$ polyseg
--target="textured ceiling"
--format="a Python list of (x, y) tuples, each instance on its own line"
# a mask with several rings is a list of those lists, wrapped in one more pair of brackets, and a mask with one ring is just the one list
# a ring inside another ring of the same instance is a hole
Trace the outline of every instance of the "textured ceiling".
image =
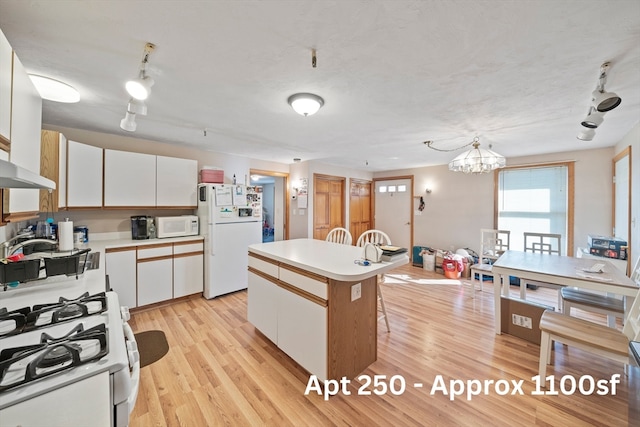
[[(447, 163), (460, 152), (437, 152), (421, 143), (431, 139), (437, 148), (454, 150), (478, 136), (483, 147), (489, 147), (507, 157), (613, 146), (640, 120), (640, 2), (619, 0), (541, 1), (222, 1), (0, 1), (0, 26), (28, 71), (65, 81), (80, 90), (81, 102), (72, 105), (43, 101), (43, 123), (137, 137), (289, 164), (295, 157), (346, 167), (376, 171)], [(129, 101), (123, 83), (136, 76), (146, 41), (158, 46), (149, 59), (148, 73), (157, 82), (147, 103), (149, 115), (137, 118), (137, 131), (132, 134), (118, 128)], [(612, 61), (606, 89), (622, 96), (622, 105), (607, 114), (593, 141), (585, 142), (575, 138), (588, 111), (591, 92), (596, 88), (601, 63)], [(315, 116), (305, 117), (295, 114), (286, 99), (296, 92), (311, 92), (324, 97), (325, 105)], [(311, 49), (317, 49), (317, 68), (311, 66)]]

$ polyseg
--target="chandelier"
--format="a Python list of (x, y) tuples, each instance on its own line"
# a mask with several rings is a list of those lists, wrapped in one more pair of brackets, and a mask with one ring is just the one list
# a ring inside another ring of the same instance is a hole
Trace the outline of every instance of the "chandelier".
[(473, 148), (465, 153), (462, 153), (451, 161), (448, 166), (451, 171), (476, 174), (489, 172), (506, 165), (506, 159), (502, 156), (489, 149), (490, 150), (478, 148), (480, 146), (478, 137), (475, 137), (472, 144)]
[(424, 144), (433, 149), (439, 151), (454, 151), (472, 144), (472, 148), (468, 151), (459, 155), (449, 162), (448, 166), (449, 170), (456, 172), (461, 172), (474, 174), (487, 173), (496, 169), (504, 167), (506, 163), (505, 157), (489, 149), (484, 149), (480, 148), (479, 138), (475, 137), (473, 141), (456, 149), (450, 150), (444, 150), (433, 147), (433, 141), (425, 141)]

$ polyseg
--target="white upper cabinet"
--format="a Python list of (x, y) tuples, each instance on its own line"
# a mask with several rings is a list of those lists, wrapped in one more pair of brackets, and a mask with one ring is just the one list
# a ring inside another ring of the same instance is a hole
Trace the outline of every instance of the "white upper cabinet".
[[(9, 159), (13, 163), (35, 173), (39, 174), (40, 166), (40, 132), (42, 120), (42, 100), (18, 57), (14, 53), (13, 60), (13, 77), (11, 113), (11, 142)], [(39, 189), (11, 189), (9, 193), (9, 214), (30, 212), (37, 213), (39, 209)]]
[(12, 48), (4, 35), (0, 30), (0, 142), (8, 143), (10, 139), (11, 103), (12, 69)]
[(196, 196), (197, 188), (197, 160), (157, 156), (156, 187), (156, 203), (157, 207), (195, 207), (197, 204)]
[(67, 146), (67, 208), (98, 208), (102, 207), (102, 198), (103, 192), (102, 188), (103, 166), (103, 149), (101, 148), (69, 140)]
[(156, 156), (154, 155), (105, 149), (105, 172), (104, 207), (156, 207)]

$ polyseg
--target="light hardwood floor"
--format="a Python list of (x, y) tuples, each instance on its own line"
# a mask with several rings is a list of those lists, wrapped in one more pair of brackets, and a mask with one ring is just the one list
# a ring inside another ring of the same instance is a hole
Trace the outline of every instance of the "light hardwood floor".
[[(583, 425), (624, 426), (634, 424), (627, 420), (628, 378), (624, 374), (622, 365), (561, 344), (555, 344), (555, 364), (546, 374), (559, 377), (569, 375), (578, 381), (585, 374), (597, 379), (609, 379), (615, 374), (623, 374), (615, 394), (531, 395), (536, 388), (531, 378), (537, 374), (539, 346), (509, 335), (495, 335), (493, 328), (493, 293), (491, 284), (485, 284), (483, 292), (477, 291), (473, 300), (469, 286), (426, 284), (427, 279), (445, 279), (441, 275), (408, 265), (392, 272), (383, 287), (392, 333), (387, 333), (382, 321), (378, 325), (378, 360), (362, 373), (370, 378), (379, 375), (394, 379), (394, 385), (399, 386), (403, 378), (407, 387), (401, 394), (363, 395), (357, 391), (364, 381), (353, 379), (347, 389), (350, 395), (341, 392), (325, 401), (322, 396), (304, 394), (310, 376), (256, 330), (246, 319), (246, 290), (214, 299), (192, 298), (134, 313), (131, 322), (134, 331), (161, 329), (166, 333), (171, 350), (163, 359), (141, 370), (141, 387), (131, 421), (132, 427), (161, 426), (447, 426), (499, 426), (578, 426)], [(501, 386), (522, 380), (523, 395), (499, 395), (492, 384), (486, 394), (471, 397), (444, 395), (442, 389), (431, 390), (440, 377), (450, 392), (450, 380), (502, 381)], [(540, 288), (529, 292), (529, 299), (551, 305), (557, 300), (556, 290)], [(594, 315), (590, 319), (604, 323), (604, 318)]]

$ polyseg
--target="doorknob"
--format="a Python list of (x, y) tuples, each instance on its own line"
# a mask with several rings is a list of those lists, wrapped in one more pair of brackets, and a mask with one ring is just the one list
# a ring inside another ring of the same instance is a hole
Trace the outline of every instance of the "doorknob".
[(408, 222), (404, 225), (410, 225), (410, 222)]

